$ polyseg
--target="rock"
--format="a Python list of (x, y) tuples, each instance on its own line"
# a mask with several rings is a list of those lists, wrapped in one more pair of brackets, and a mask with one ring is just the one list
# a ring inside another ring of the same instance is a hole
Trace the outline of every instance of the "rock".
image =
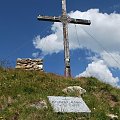
[(0, 120), (4, 120), (4, 118), (0, 116)]
[(0, 99), (2, 102), (1, 104), (0, 102), (0, 111), (4, 110), (5, 109), (9, 106), (10, 106), (14, 103), (17, 102), (10, 96), (1, 96)]
[(107, 114), (107, 115), (110, 119), (111, 120), (117, 119), (118, 120), (118, 116), (113, 114)]
[(3, 110), (7, 108), (8, 106), (8, 102), (6, 96), (5, 97), (4, 95), (0, 97), (0, 99), (2, 102), (0, 105), (0, 109)]
[(13, 98), (12, 100), (11, 96), (8, 96), (8, 101), (7, 99), (8, 106), (12, 104), (13, 102)]
[(62, 90), (65, 94), (74, 94), (80, 97), (80, 96), (86, 92), (87, 91), (79, 86), (70, 86)]
[(10, 96), (8, 96), (7, 101), (8, 106), (11, 106), (14, 102), (15, 104), (15, 100)]
[(37, 101), (31, 104), (30, 103), (30, 107), (36, 107), (34, 108), (41, 109), (48, 108), (47, 104), (45, 100), (39, 100), (41, 101)]

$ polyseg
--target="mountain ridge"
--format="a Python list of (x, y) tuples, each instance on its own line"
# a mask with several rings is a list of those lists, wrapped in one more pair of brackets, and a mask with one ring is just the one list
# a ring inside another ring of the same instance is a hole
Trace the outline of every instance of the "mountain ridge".
[[(1, 87), (0, 94), (0, 119), (5, 120), (12, 120), (13, 118), (17, 118), (13, 120), (50, 120), (48, 119), (55, 120), (81, 120), (79, 119), (85, 120), (89, 119), (90, 120), (107, 120), (111, 119), (107, 116), (111, 114), (118, 116), (118, 120), (120, 119), (120, 89), (114, 88), (110, 85), (101, 82), (95, 78), (67, 78), (52, 73), (48, 73), (37, 71), (30, 71), (11, 69), (6, 69), (0, 68), (0, 89)], [(54, 113), (48, 101), (47, 96), (76, 96), (75, 94), (70, 95), (66, 95), (66, 94), (62, 92), (63, 89), (70, 86), (79, 86), (83, 88), (87, 91), (82, 97), (83, 99), (91, 110), (92, 111), (90, 115), (90, 116), (86, 114), (80, 113), (63, 113), (65, 114), (59, 113)], [(37, 101), (41, 100), (40, 99), (44, 100), (48, 103), (48, 107), (49, 108), (40, 110), (35, 108), (28, 107), (30, 103)]]

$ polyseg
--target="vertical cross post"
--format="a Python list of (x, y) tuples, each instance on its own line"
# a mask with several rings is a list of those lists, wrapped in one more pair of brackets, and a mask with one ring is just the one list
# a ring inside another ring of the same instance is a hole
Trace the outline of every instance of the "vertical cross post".
[(68, 32), (68, 23), (67, 19), (66, 4), (66, 0), (62, 0), (62, 14), (61, 19), (63, 26), (63, 30), (64, 44), (64, 57), (65, 69), (64, 73), (66, 77), (71, 77), (71, 73), (70, 62), (70, 56), (69, 47)]

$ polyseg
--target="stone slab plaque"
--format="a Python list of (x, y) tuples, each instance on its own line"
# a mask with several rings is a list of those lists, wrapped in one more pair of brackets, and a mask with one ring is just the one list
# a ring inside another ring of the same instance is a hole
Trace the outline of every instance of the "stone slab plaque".
[(87, 105), (85, 103), (82, 98), (76, 97), (69, 97), (55, 96), (48, 96), (48, 98), (55, 112), (69, 112), (67, 113), (71, 112), (78, 113), (78, 112), (89, 113), (91, 112)]

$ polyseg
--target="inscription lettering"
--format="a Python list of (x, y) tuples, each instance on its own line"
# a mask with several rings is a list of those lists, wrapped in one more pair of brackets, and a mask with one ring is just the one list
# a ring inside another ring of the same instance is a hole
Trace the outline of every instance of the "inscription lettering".
[(48, 98), (55, 112), (89, 112), (87, 113), (92, 112), (90, 110), (82, 99), (83, 98), (73, 97), (63, 97), (59, 96), (61, 97), (52, 96), (48, 96)]

